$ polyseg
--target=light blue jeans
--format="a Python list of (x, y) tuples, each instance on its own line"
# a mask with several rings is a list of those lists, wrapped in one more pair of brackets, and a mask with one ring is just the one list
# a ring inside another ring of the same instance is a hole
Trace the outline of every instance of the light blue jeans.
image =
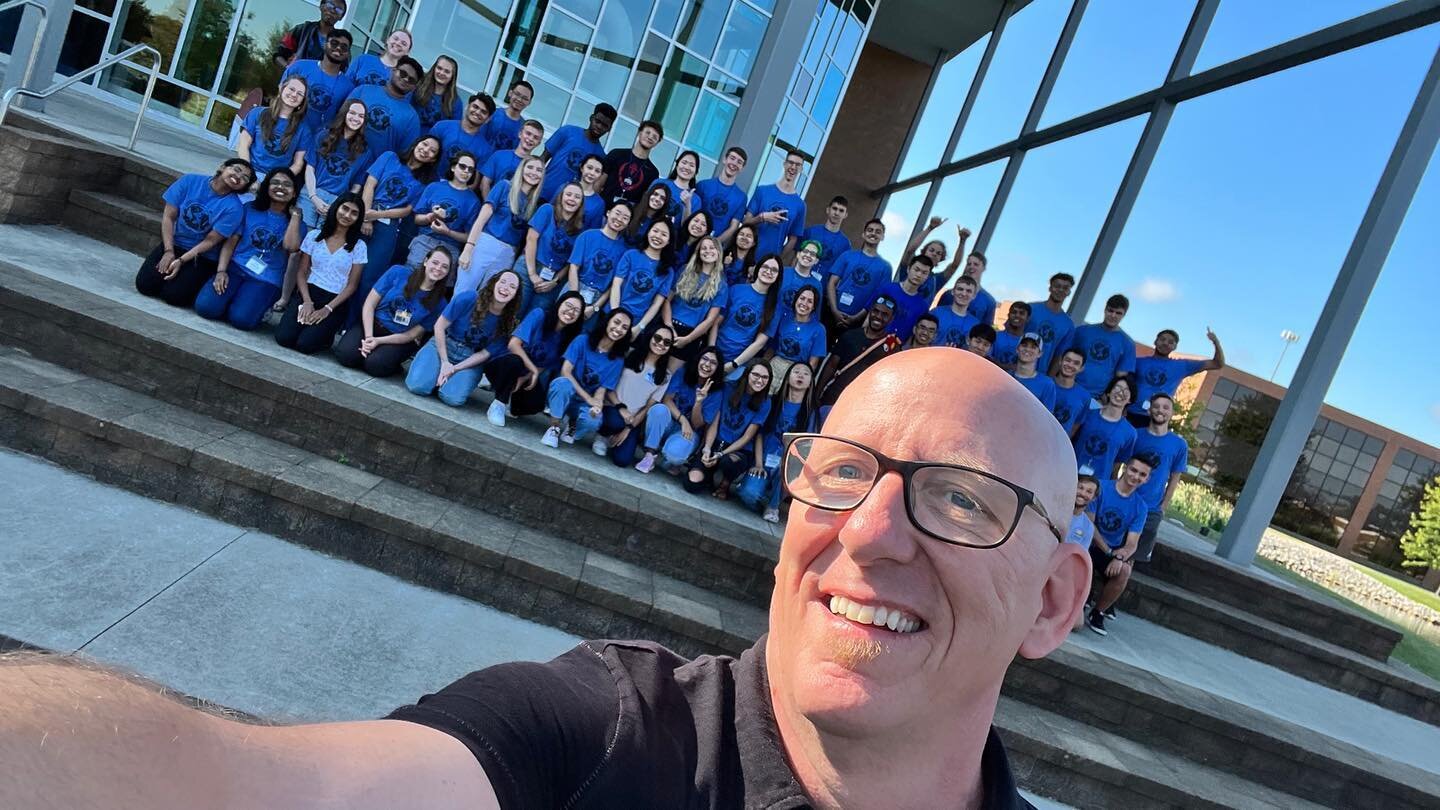
[(577, 441), (585, 439), (597, 432), (602, 420), (602, 415), (592, 415), (588, 403), (576, 393), (575, 385), (565, 376), (558, 376), (551, 382), (548, 390), (547, 403), (548, 411), (554, 418), (567, 419), (573, 428), (573, 434)]
[[(427, 396), (435, 392), (441, 401), (450, 406), (459, 407), (464, 405), (478, 385), (483, 374), (483, 366), (473, 366), (456, 372), (441, 387), (436, 385), (440, 369), (440, 361), (433, 336), (419, 351), (411, 362), (405, 381), (406, 388), (416, 395)], [(451, 362), (458, 362), (452, 356)]]

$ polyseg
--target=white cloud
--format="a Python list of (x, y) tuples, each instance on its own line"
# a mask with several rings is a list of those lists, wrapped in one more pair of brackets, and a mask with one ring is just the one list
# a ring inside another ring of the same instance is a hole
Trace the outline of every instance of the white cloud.
[(1140, 300), (1149, 303), (1160, 303), (1173, 301), (1179, 299), (1179, 291), (1175, 284), (1167, 280), (1148, 277), (1142, 280), (1135, 293), (1136, 297)]

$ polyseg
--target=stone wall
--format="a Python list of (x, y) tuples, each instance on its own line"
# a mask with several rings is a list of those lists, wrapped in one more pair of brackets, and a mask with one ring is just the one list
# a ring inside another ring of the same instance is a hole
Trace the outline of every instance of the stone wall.
[(0, 128), (0, 223), (41, 223), (54, 224), (62, 222), (71, 189), (100, 189), (118, 183), (126, 163), (123, 157), (60, 138), (11, 126)]

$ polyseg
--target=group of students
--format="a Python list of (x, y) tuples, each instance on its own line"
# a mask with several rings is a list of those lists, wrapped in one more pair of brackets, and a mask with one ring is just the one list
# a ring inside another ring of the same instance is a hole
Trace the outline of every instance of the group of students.
[(590, 440), (594, 452), (647, 474), (657, 467), (682, 476), (686, 489), (739, 499), (778, 521), (780, 436), (818, 425), (850, 379), (895, 350), (947, 345), (980, 353), (1009, 370), (1074, 435), (1082, 472), (1109, 479), (1128, 445), (1115, 413), (1148, 420), (1144, 404), (1201, 367), (1168, 357), (1179, 337), (1137, 363), (1133, 343), (1119, 327), (1129, 302), (1112, 296), (1103, 323), (1077, 326), (1063, 309), (1074, 278), (1055, 274), (1047, 301), (1011, 304), (1002, 330), (995, 330), (996, 300), (982, 285), (986, 257), (964, 249), (970, 231), (958, 226), (956, 251), (930, 236), (945, 220), (933, 217), (906, 248), (898, 274), (877, 252), (886, 228), (878, 218), (865, 223), (858, 248), (841, 232), (850, 208), (843, 196), (830, 200), (823, 221), (806, 226), (805, 201), (796, 188), (804, 155), (787, 153), (779, 180), (748, 195), (736, 182), (749, 157), (738, 145), (726, 150), (713, 178), (699, 180), (699, 155), (682, 151), (664, 178), (648, 157), (664, 135), (659, 122), (643, 122), (630, 146), (606, 151), (602, 144), (617, 116), (611, 105), (597, 104), (584, 127), (568, 124), (544, 139), (544, 125), (523, 115), (535, 92), (523, 79), (511, 84), (502, 109), (484, 92), (460, 102), (456, 61), (442, 55), (427, 72), (409, 55), (410, 33), (393, 31), (382, 54), (349, 58), (350, 35), (336, 27), (319, 44), (321, 58), (289, 62), (273, 101), (248, 113), (233, 157), (213, 175), (185, 175), (165, 191), (160, 242), (135, 277), (139, 291), (249, 331), (277, 311), (276, 342), (308, 354), (332, 349), (341, 363), (384, 377), (403, 372), (408, 389), (459, 407), (483, 384), (494, 392), (486, 417), (499, 427), (510, 417), (547, 413), (546, 446)]

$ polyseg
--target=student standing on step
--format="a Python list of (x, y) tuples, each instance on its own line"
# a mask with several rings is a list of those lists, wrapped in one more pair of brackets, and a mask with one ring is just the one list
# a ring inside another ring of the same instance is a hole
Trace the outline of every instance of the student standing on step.
[(480, 201), (473, 190), (477, 168), (474, 156), (463, 151), (449, 161), (444, 178), (434, 181), (423, 189), (413, 209), (414, 222), (420, 232), (410, 242), (405, 262), (409, 266), (418, 267), (435, 247), (444, 246), (453, 258), (458, 257), (462, 245), (479, 213)]
[(849, 213), (849, 203), (846, 197), (837, 195), (831, 200), (826, 209), (826, 218), (824, 222), (814, 224), (805, 229), (800, 236), (800, 242), (813, 241), (821, 245), (820, 257), (816, 270), (822, 278), (828, 279), (832, 268), (839, 257), (852, 248), (849, 238), (840, 230)]
[(755, 264), (760, 256), (755, 249), (758, 239), (756, 228), (751, 225), (740, 225), (735, 232), (731, 246), (726, 250), (725, 259), (726, 278), (729, 285), (749, 283), (753, 278)]
[(677, 157), (668, 175), (656, 182), (667, 186), (670, 199), (668, 214), (673, 225), (678, 229), (694, 214), (704, 211), (703, 199), (697, 191), (697, 178), (699, 167), (699, 154), (692, 150), (683, 150)]
[[(386, 39), (383, 53), (379, 55), (364, 53), (353, 60), (348, 73), (352, 82), (356, 87), (373, 86), (382, 87), (391, 81), (394, 70), (409, 57), (413, 44), (413, 39), (408, 30), (396, 28)], [(407, 95), (415, 86), (424, 72), (418, 61), (415, 61), (416, 81), (411, 83)]]
[(383, 84), (358, 84), (346, 100), (360, 100), (367, 105), (367, 140), (373, 152), (378, 155), (388, 151), (401, 152), (422, 134), (419, 116), (410, 102), (410, 95), (424, 73), (421, 63), (405, 55), (398, 63)]
[(453, 266), (453, 254), (445, 246), (434, 246), (413, 265), (395, 265), (385, 273), (370, 292), (363, 306), (360, 324), (347, 330), (333, 349), (338, 361), (347, 367), (364, 369), (370, 376), (382, 378), (397, 375), (403, 363), (414, 355), (426, 333), (433, 329), (447, 302), (447, 280)]
[(568, 291), (560, 296), (553, 306), (545, 309), (533, 308), (524, 318), (510, 339), (507, 353), (487, 364), (485, 375), (492, 385), (495, 397), (487, 411), (487, 420), (498, 427), (506, 426), (506, 416), (527, 416), (541, 412), (545, 406), (549, 384), (558, 372), (563, 359), (563, 350), (582, 333), (584, 303), (578, 292)]
[(275, 168), (258, 187), (255, 199), (245, 206), (240, 230), (221, 247), (215, 278), (200, 290), (195, 303), (196, 313), (210, 320), (225, 320), (237, 328), (247, 331), (255, 329), (279, 297), (289, 257), (299, 248), (302, 237), (301, 217), (295, 203), (297, 185), (295, 177), (287, 168)]
[(692, 463), (683, 482), (685, 491), (697, 494), (708, 492), (718, 499), (727, 500), (731, 489), (746, 475), (761, 475), (764, 471), (756, 469), (754, 442), (770, 411), (771, 372), (767, 365), (756, 362), (747, 367), (741, 377), (730, 384), (721, 396), (707, 397), (704, 418), (707, 425), (698, 456)]
[(725, 151), (715, 176), (699, 182), (697, 188), (711, 222), (712, 234), (717, 236), (723, 246), (729, 246), (742, 222), (748, 202), (744, 190), (736, 186), (736, 180), (748, 161), (748, 156), (744, 149), (738, 146), (731, 146)]
[(743, 477), (735, 489), (738, 499), (749, 508), (762, 514), (764, 521), (777, 524), (780, 519), (779, 509), (783, 494), (783, 487), (779, 473), (785, 434), (810, 431), (813, 426), (813, 372), (808, 365), (801, 363), (792, 366), (786, 371), (772, 399), (769, 414), (754, 445), (755, 464), (750, 473)]
[(814, 287), (802, 287), (796, 295), (791, 309), (783, 315), (775, 337), (767, 344), (766, 357), (772, 371), (772, 379), (777, 392), (790, 366), (797, 363), (808, 364), (813, 372), (818, 371), (827, 353), (828, 339), (824, 328), (816, 314), (819, 297)]
[(1078, 378), (1079, 384), (1097, 398), (1114, 377), (1134, 374), (1136, 358), (1134, 341), (1119, 327), (1129, 308), (1129, 300), (1122, 294), (1111, 295), (1105, 305), (1102, 323), (1079, 326), (1072, 333), (1064, 348), (1077, 348), (1086, 358), (1085, 366)]
[(1150, 477), (1138, 492), (1149, 508), (1134, 557), (1135, 562), (1149, 563), (1154, 546), (1159, 525), (1188, 464), (1188, 441), (1170, 429), (1174, 413), (1174, 400), (1168, 393), (1156, 392), (1151, 397), (1147, 411), (1150, 422), (1144, 429), (1138, 431), (1134, 446), (1134, 455), (1148, 458), (1153, 462)]
[[(969, 311), (981, 323), (993, 326), (998, 304), (994, 297), (983, 288), (982, 277), (988, 266), (987, 258), (978, 251), (972, 251), (967, 258), (963, 275), (972, 278), (976, 285), (976, 294), (969, 307)], [(951, 292), (946, 290), (936, 301), (936, 306), (944, 306), (950, 302)], [(926, 286), (926, 292), (934, 297), (935, 291), (943, 288), (936, 279), (932, 279), (932, 284)]]
[(344, 29), (336, 29), (326, 37), (323, 54), (317, 59), (296, 60), (286, 68), (281, 78), (281, 84), (293, 77), (302, 78), (307, 85), (305, 124), (312, 133), (321, 132), (330, 125), (342, 103), (355, 88), (346, 72), (350, 57), (352, 42), (352, 35)]
[(1102, 583), (1101, 590), (1086, 619), (1088, 628), (1102, 636), (1107, 634), (1104, 614), (1111, 609), (1123, 593), (1133, 570), (1133, 560), (1148, 511), (1147, 505), (1138, 490), (1148, 480), (1154, 464), (1151, 458), (1137, 455), (1128, 459), (1119, 479), (1101, 481), (1097, 496), (1088, 511), (1096, 530), (1089, 547), (1094, 577)]
[(621, 199), (609, 204), (602, 228), (586, 230), (577, 237), (567, 266), (568, 288), (581, 294), (585, 307), (583, 318), (587, 321), (607, 304), (616, 268), (627, 249), (622, 235), (631, 218), (630, 204)]
[(1055, 369), (1051, 376), (1055, 383), (1055, 403), (1052, 412), (1066, 434), (1072, 436), (1079, 421), (1089, 409), (1093, 398), (1087, 390), (1077, 384), (1077, 377), (1083, 369), (1085, 360), (1083, 353), (1076, 349), (1068, 349), (1061, 353), (1055, 364)]
[(782, 314), (779, 305), (779, 283), (781, 268), (779, 255), (771, 254), (762, 258), (754, 269), (754, 279), (748, 283), (731, 286), (727, 294), (727, 302), (724, 316), (715, 330), (714, 342), (725, 360), (722, 375), (726, 382), (738, 379), (752, 359), (757, 358), (777, 332)]
[(714, 326), (718, 323), (728, 299), (728, 293), (718, 240), (706, 234), (701, 238), (692, 254), (679, 273), (671, 293), (662, 306), (661, 321), (673, 330), (676, 338), (671, 354), (672, 369), (693, 358), (707, 345)]
[(539, 205), (539, 191), (544, 175), (544, 164), (537, 158), (531, 157), (522, 162), (510, 179), (502, 180), (489, 192), (469, 233), (460, 256), (460, 269), (456, 283), (456, 291), (472, 291), (480, 287), (499, 270), (512, 268), (528, 232), (529, 222)]
[(890, 324), (890, 330), (903, 342), (908, 339), (917, 319), (930, 308), (930, 300), (922, 293), (922, 288), (931, 274), (933, 267), (932, 261), (924, 255), (912, 256), (906, 269), (906, 276), (900, 283), (890, 282), (881, 287), (875, 297), (884, 297), (894, 302), (896, 306), (893, 319)]
[(519, 277), (512, 269), (497, 273), (480, 291), (458, 291), (436, 321), (433, 337), (421, 348), (412, 361), (405, 380), (406, 389), (420, 396), (437, 395), (441, 402), (454, 407), (462, 407), (478, 385), (489, 363), (507, 352), (509, 340), (519, 323)]
[(925, 348), (937, 345), (936, 341), (938, 334), (938, 319), (933, 313), (925, 313), (918, 318), (912, 331), (910, 339), (903, 344), (902, 350), (909, 350), (919, 348)]
[(604, 178), (604, 166), (602, 157), (588, 156), (581, 162), (578, 182), (584, 194), (584, 223), (587, 230), (603, 227), (607, 210), (607, 203), (602, 193)]
[(1148, 427), (1150, 421), (1145, 409), (1153, 395), (1161, 393), (1173, 398), (1180, 384), (1185, 378), (1204, 371), (1217, 370), (1225, 367), (1225, 355), (1217, 336), (1207, 327), (1206, 336), (1215, 350), (1211, 360), (1172, 358), (1172, 353), (1178, 347), (1179, 337), (1176, 331), (1169, 329), (1162, 330), (1155, 339), (1153, 356), (1136, 358), (1134, 378), (1137, 386), (1137, 401), (1132, 403), (1126, 415), (1139, 430)]
[(485, 162), (481, 164), (479, 186), (482, 199), (501, 180), (512, 178), (516, 169), (522, 163), (532, 156), (533, 150), (539, 146), (544, 136), (544, 126), (537, 120), (531, 119), (524, 122), (520, 132), (516, 146), (511, 149), (493, 152)]
[(312, 142), (307, 148), (307, 163), (304, 171), (305, 187), (299, 199), (306, 228), (319, 228), (332, 201), (342, 193), (361, 190), (367, 169), (375, 157), (366, 138), (365, 125), (368, 110), (362, 101), (352, 100), (345, 103), (326, 129), (312, 133)]
[(644, 235), (644, 248), (627, 250), (617, 265), (611, 284), (608, 308), (625, 310), (633, 315), (632, 339), (639, 336), (657, 316), (674, 283), (673, 250), (671, 243), (671, 227), (667, 219), (661, 219), (652, 223)]
[(1047, 409), (1053, 411), (1055, 406), (1057, 389), (1054, 380), (1038, 372), (1037, 363), (1043, 351), (1044, 341), (1038, 334), (1031, 332), (1022, 336), (1016, 349), (1017, 359), (1012, 375), (1019, 383), (1036, 396)]
[(518, 145), (523, 124), (525, 123), (524, 110), (529, 107), (534, 97), (534, 89), (530, 83), (522, 79), (517, 79), (509, 86), (504, 100), (506, 106), (500, 110), (498, 114), (491, 116), (484, 129), (485, 136), (490, 145), (490, 153), (512, 150)]
[(747, 207), (744, 223), (756, 226), (758, 236), (756, 249), (760, 255), (788, 253), (804, 229), (806, 210), (804, 199), (797, 191), (797, 183), (805, 161), (803, 154), (793, 149), (787, 152), (782, 165), (782, 177), (775, 183), (757, 188)]
[(367, 206), (364, 232), (367, 238), (369, 259), (357, 296), (352, 305), (351, 326), (359, 322), (360, 309), (371, 288), (397, 257), (404, 258), (403, 247), (399, 245), (401, 222), (411, 216), (424, 188), (436, 178), (441, 143), (432, 136), (422, 136), (401, 153), (389, 152), (381, 155), (368, 170), (362, 193)]
[(651, 457), (658, 452), (670, 423), (663, 416), (652, 425), (648, 418), (652, 407), (660, 402), (666, 391), (670, 374), (670, 352), (674, 342), (674, 331), (662, 324), (633, 343), (626, 357), (620, 379), (615, 388), (607, 394), (602, 420), (592, 447), (596, 455), (608, 455), (614, 464), (622, 468), (633, 466), (641, 449)]
[(522, 281), (522, 311), (528, 313), (532, 308), (549, 309), (568, 280), (567, 271), (575, 240), (583, 230), (583, 191), (577, 183), (567, 183), (556, 196), (553, 203), (544, 203), (535, 212), (528, 224), (525, 245), (514, 266)]
[(801, 289), (808, 288), (814, 290), (818, 299), (824, 288), (824, 279), (817, 269), (824, 247), (818, 242), (810, 240), (800, 242), (795, 255), (795, 266), (786, 267), (782, 276), (780, 306), (783, 313), (792, 312), (796, 296)]
[(951, 290), (950, 304), (938, 306), (930, 312), (937, 318), (937, 344), (959, 348), (967, 348), (969, 332), (981, 322), (968, 310), (977, 289), (974, 279), (962, 275), (955, 280)]
[(221, 245), (240, 230), (243, 220), (243, 207), (239, 195), (245, 192), (256, 179), (250, 163), (240, 158), (230, 158), (223, 163), (213, 176), (198, 174), (184, 175), (171, 184), (162, 195), (165, 205), (162, 215), (160, 243), (144, 260), (135, 278), (135, 287), (144, 295), (158, 298), (174, 306), (192, 307), (200, 290), (214, 275)]
[(1114, 378), (1100, 396), (1101, 408), (1086, 410), (1076, 425), (1073, 441), (1079, 471), (1083, 474), (1091, 474), (1103, 480), (1113, 478), (1118, 460), (1133, 456), (1136, 431), (1124, 417), (1124, 412), (1133, 397), (1132, 383), (1127, 378)]
[(630, 248), (643, 249), (646, 243), (646, 236), (653, 223), (663, 221), (667, 223), (667, 233), (675, 233), (676, 227), (669, 224), (668, 212), (670, 204), (670, 192), (668, 187), (657, 181), (645, 196), (643, 202), (633, 210), (631, 219), (624, 236)]
[(275, 330), (276, 344), (310, 355), (331, 348), (335, 336), (347, 321), (347, 304), (357, 290), (369, 254), (361, 233), (367, 204), (360, 195), (348, 192), (335, 199), (320, 229), (309, 232), (300, 246), (301, 255), (297, 269), (297, 286), (298, 300), (292, 299)]
[(823, 321), (832, 339), (838, 338), (840, 333), (860, 325), (865, 319), (867, 312), (865, 305), (892, 276), (890, 263), (878, 255), (878, 246), (885, 238), (886, 226), (878, 219), (872, 219), (863, 227), (861, 248), (849, 250), (837, 257), (826, 280), (825, 308)]
[(344, 19), (347, 9), (346, 0), (322, 0), (319, 5), (319, 19), (302, 23), (292, 28), (282, 36), (272, 57), (272, 63), (283, 70), (299, 61), (321, 59), (324, 51), (338, 34), (349, 34), (336, 26)]
[(675, 262), (677, 266), (682, 266), (687, 263), (701, 239), (709, 236), (710, 230), (709, 215), (702, 210), (692, 214), (681, 224), (677, 226), (678, 238), (675, 245)]
[(606, 202), (623, 199), (635, 206), (639, 204), (641, 198), (659, 177), (659, 171), (649, 157), (653, 148), (663, 139), (663, 128), (658, 121), (648, 120), (641, 124), (630, 147), (612, 149), (605, 157), (604, 166), (606, 177), (603, 193)]
[(1045, 347), (1038, 364), (1041, 373), (1047, 373), (1051, 366), (1056, 348), (1066, 342), (1075, 325), (1063, 306), (1073, 287), (1074, 277), (1067, 273), (1056, 273), (1050, 277), (1048, 287), (1048, 298), (1044, 301), (1030, 303), (1031, 315), (1024, 331), (1039, 334)]
[(487, 93), (475, 93), (468, 98), (463, 116), (457, 119), (439, 121), (430, 128), (429, 133), (442, 142), (443, 158), (447, 164), (460, 152), (465, 151), (474, 155), (478, 170), (493, 152), (483, 134), (483, 128), (495, 111), (495, 102)]
[(988, 359), (991, 354), (996, 336), (996, 332), (992, 326), (986, 323), (977, 323), (970, 330), (967, 340), (966, 349), (975, 354)]
[[(925, 292), (933, 298), (938, 291), (946, 289), (950, 284), (965, 255), (965, 247), (971, 234), (969, 229), (957, 223), (956, 230), (958, 242), (953, 258), (946, 264), (946, 260), (950, 255), (947, 247), (943, 241), (936, 239), (926, 241), (931, 234), (948, 220), (938, 216), (932, 216), (924, 227), (907, 244), (902, 255), (908, 258), (915, 255), (924, 255), (931, 259), (934, 268), (944, 268), (933, 274), (924, 286)], [(895, 280), (899, 281), (908, 261), (897, 268)]]
[(550, 424), (541, 440), (542, 445), (554, 448), (562, 442), (569, 444), (589, 438), (600, 427), (606, 394), (618, 384), (623, 368), (623, 359), (630, 346), (632, 317), (626, 310), (617, 309), (598, 319), (587, 333), (576, 337), (565, 350), (559, 374), (550, 383), (547, 394), (547, 413), (550, 417)]
[(997, 333), (995, 344), (990, 358), (1007, 371), (1012, 370), (1018, 358), (1017, 353), (1019, 343), (1025, 333), (1025, 325), (1030, 320), (1031, 314), (1030, 306), (1024, 302), (1016, 301), (1011, 304), (1008, 310), (1003, 330)]
[(594, 157), (601, 160), (601, 174), (603, 174), (603, 160), (605, 153), (602, 142), (613, 126), (618, 114), (612, 105), (602, 102), (595, 105), (585, 127), (569, 124), (559, 127), (545, 142), (543, 159), (546, 163), (546, 179), (541, 192), (542, 200), (552, 201), (561, 188), (568, 183), (581, 181), (581, 169), (587, 158)]
[(458, 64), (452, 57), (442, 54), (436, 58), (431, 68), (423, 77), (413, 92), (412, 102), (420, 119), (422, 129), (428, 132), (441, 120), (457, 120), (463, 115), (464, 105), (458, 92)]

